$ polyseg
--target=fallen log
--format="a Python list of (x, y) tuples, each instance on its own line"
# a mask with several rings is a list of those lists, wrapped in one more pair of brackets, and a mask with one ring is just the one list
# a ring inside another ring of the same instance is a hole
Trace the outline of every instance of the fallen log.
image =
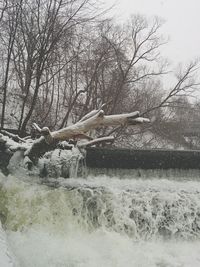
[[(57, 131), (52, 131), (47, 127), (40, 128), (36, 123), (32, 124), (35, 129), (41, 136), (40, 138), (35, 140), (35, 141), (31, 139), (21, 138), (19, 136), (5, 132), (1, 132), (5, 136), (4, 141), (5, 139), (6, 143), (2, 145), (13, 155), (17, 150), (23, 151), (24, 163), (30, 170), (32, 167), (32, 165), (36, 165), (39, 158), (43, 156), (46, 152), (51, 151), (57, 148), (61, 148), (60, 145), (64, 141), (68, 141), (67, 145), (65, 145), (64, 149), (72, 149), (72, 146), (69, 145), (71, 139), (73, 144), (79, 148), (83, 148), (96, 145), (114, 142), (114, 136), (107, 136), (93, 139), (93, 138), (87, 134), (92, 130), (103, 127), (118, 126), (130, 126), (145, 123), (150, 121), (146, 118), (139, 117), (139, 112), (137, 111), (129, 113), (112, 115), (105, 115), (103, 109), (92, 111), (84, 116), (81, 120), (74, 124), (66, 127)], [(82, 138), (84, 141), (79, 142)], [(10, 141), (7, 140), (8, 137)], [(101, 108), (104, 106), (103, 104)]]
[(104, 111), (103, 110), (99, 110), (96, 114), (91, 117), (81, 120), (74, 124), (60, 130), (51, 132), (48, 127), (44, 127), (41, 129), (35, 122), (34, 124), (34, 128), (41, 133), (42, 136), (44, 137), (47, 144), (50, 144), (56, 141), (63, 141), (71, 139), (87, 139), (91, 140), (92, 138), (86, 135), (86, 133), (92, 130), (103, 127), (108, 126), (106, 127), (113, 126), (119, 126), (117, 125), (125, 126), (141, 124), (143, 123), (150, 122), (149, 119), (145, 118), (139, 117), (139, 112), (137, 111), (131, 113), (112, 115), (104, 115)]

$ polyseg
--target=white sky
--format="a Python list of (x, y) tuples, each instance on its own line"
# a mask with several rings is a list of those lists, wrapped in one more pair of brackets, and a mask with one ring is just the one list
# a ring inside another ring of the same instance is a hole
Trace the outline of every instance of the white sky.
[(167, 57), (172, 63), (176, 64), (180, 62), (187, 62), (195, 58), (200, 58), (200, 0), (105, 0), (108, 5), (116, 4), (111, 13), (117, 16), (115, 17), (120, 20), (124, 20), (128, 19), (131, 14), (139, 13), (150, 16), (156, 15), (165, 19), (166, 21), (162, 29), (162, 34), (167, 37), (169, 36), (169, 43), (164, 47), (162, 49), (163, 56)]

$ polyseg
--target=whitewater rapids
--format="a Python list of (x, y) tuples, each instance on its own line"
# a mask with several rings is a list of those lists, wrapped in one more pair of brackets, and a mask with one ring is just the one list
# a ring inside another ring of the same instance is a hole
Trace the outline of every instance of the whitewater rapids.
[(51, 179), (42, 184), (38, 178), (7, 176), (0, 175), (0, 219), (6, 232), (8, 244), (12, 252), (16, 267), (155, 267), (200, 267), (200, 180), (148, 179), (134, 179), (130, 177), (122, 180), (118, 177), (99, 176), (97, 177), (61, 179)]

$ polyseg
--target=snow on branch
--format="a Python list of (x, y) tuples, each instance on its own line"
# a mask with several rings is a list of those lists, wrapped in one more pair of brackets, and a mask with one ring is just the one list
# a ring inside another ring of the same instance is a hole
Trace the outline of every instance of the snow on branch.
[(43, 135), (47, 144), (50, 144), (56, 141), (63, 141), (71, 139), (87, 139), (91, 141), (93, 139), (89, 136), (85, 134), (92, 130), (103, 127), (116, 126), (120, 125), (123, 126), (135, 125), (149, 122), (149, 119), (145, 118), (139, 117), (139, 112), (137, 111), (129, 113), (112, 115), (104, 115), (104, 111), (101, 109), (95, 112), (91, 112), (84, 116), (81, 120), (74, 124), (60, 130), (51, 132), (48, 127), (43, 127), (42, 129), (34, 122), (34, 128)]

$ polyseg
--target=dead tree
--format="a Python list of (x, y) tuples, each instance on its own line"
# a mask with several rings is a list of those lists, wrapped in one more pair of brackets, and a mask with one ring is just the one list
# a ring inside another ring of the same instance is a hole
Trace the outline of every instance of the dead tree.
[(137, 111), (129, 113), (121, 114), (109, 115), (105, 115), (102, 109), (103, 104), (99, 110), (94, 110), (87, 114), (80, 120), (74, 124), (64, 128), (57, 131), (52, 131), (47, 127), (40, 128), (35, 122), (33, 126), (41, 135), (40, 138), (34, 141), (31, 139), (21, 138), (16, 135), (1, 131), (1, 138), (4, 143), (4, 148), (8, 150), (12, 154), (17, 151), (21, 151), (24, 159), (24, 164), (28, 166), (29, 169), (31, 169), (33, 164), (37, 164), (39, 158), (49, 151), (56, 149), (57, 147), (61, 148), (61, 145), (64, 145), (64, 149), (70, 149), (70, 145), (68, 141), (67, 147), (66, 147), (65, 143), (60, 143), (63, 141), (67, 141), (71, 139), (76, 140), (84, 139), (84, 142), (80, 143), (81, 142), (76, 143), (77, 148), (82, 148), (88, 146), (96, 145), (98, 143), (105, 143), (114, 141), (114, 136), (109, 136), (101, 137), (93, 139), (93, 138), (87, 134), (92, 130), (103, 127), (118, 126), (128, 126), (137, 125), (142, 123), (149, 122), (149, 119), (141, 117), (139, 117), (139, 112)]
[(139, 112), (137, 111), (131, 113), (111, 115), (104, 115), (104, 111), (101, 109), (92, 111), (83, 117), (81, 120), (74, 124), (60, 130), (51, 132), (48, 127), (43, 127), (42, 129), (34, 122), (34, 128), (43, 136), (38, 140), (36, 140), (30, 148), (25, 152), (25, 156), (27, 156), (33, 161), (40, 156), (46, 152), (55, 148), (58, 143), (62, 141), (68, 141), (71, 139), (76, 140), (85, 139), (88, 141), (78, 146), (83, 148), (84, 146), (93, 145), (97, 143), (106, 142), (110, 142), (114, 141), (114, 137), (110, 136), (93, 139), (87, 133), (92, 130), (103, 127), (117, 126), (118, 125), (125, 126), (138, 125), (144, 123), (149, 122), (149, 119), (141, 117), (139, 117)]
[(57, 131), (51, 132), (48, 127), (43, 127), (41, 130), (40, 127), (36, 124), (34, 124), (34, 126), (44, 137), (47, 144), (51, 144), (55, 141), (63, 141), (71, 139), (86, 139), (91, 140), (93, 139), (89, 136), (85, 134), (88, 132), (94, 129), (106, 126), (129, 125), (135, 125), (146, 122), (150, 122), (149, 121), (148, 119), (139, 117), (139, 113), (138, 111), (130, 113), (125, 114), (109, 115), (104, 115), (104, 111), (101, 109), (94, 115), (85, 119), (82, 119), (76, 123), (65, 128), (61, 129)]

